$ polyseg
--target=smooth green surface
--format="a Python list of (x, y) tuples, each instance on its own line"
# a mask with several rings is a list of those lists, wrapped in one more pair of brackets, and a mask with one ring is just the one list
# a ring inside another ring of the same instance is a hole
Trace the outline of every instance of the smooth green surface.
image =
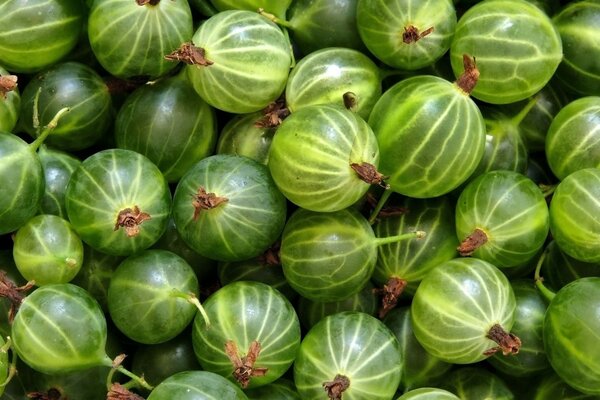
[(53, 283), (66, 283), (72, 280), (77, 274), (82, 266), (84, 253), (82, 241), (68, 221), (58, 216), (47, 214), (41, 214), (32, 218), (16, 232), (14, 237), (13, 252), (15, 263), (19, 271), (27, 281), (34, 281), (37, 286), (47, 285)]
[(584, 393), (600, 395), (600, 338), (598, 334), (600, 327), (600, 316), (597, 311), (600, 307), (600, 278), (596, 277), (580, 278), (559, 290), (548, 307), (544, 320), (544, 344), (548, 358), (554, 370), (568, 385)]
[(25, 223), (38, 212), (40, 202), (44, 192), (44, 177), (41, 163), (36, 153), (31, 149), (27, 143), (15, 135), (0, 130), (0, 179), (1, 183), (0, 188), (0, 234), (8, 233), (16, 230)]
[(34, 120), (36, 101), (37, 97), (37, 110), (39, 117), (39, 126), (45, 127), (61, 109), (68, 107), (69, 111), (62, 116), (59, 123), (45, 142), (53, 147), (70, 151), (75, 151), (90, 147), (107, 133), (112, 122), (112, 102), (108, 87), (98, 72), (86, 65), (78, 62), (65, 62), (53, 66), (34, 76), (25, 88), (22, 95), (21, 112), (21, 126), (33, 138), (39, 137), (39, 129), (35, 125)]
[(57, 62), (69, 53), (78, 42), (85, 18), (85, 9), (82, 5), (80, 0), (12, 0), (0, 2), (0, 25), (2, 29), (0, 33), (0, 65), (15, 73), (30, 73), (39, 71)]
[(555, 191), (550, 204), (550, 230), (553, 237), (560, 249), (570, 256), (580, 261), (591, 263), (600, 262), (600, 254), (598, 244), (600, 240), (600, 222), (596, 217), (600, 211), (600, 205), (598, 201), (600, 194), (600, 169), (592, 168), (587, 168), (572, 173), (559, 183)]
[(386, 91), (375, 105), (368, 122), (377, 137), (380, 153), (379, 171), (389, 177), (386, 181), (393, 191), (411, 197), (421, 198), (436, 197), (450, 192), (466, 180), (476, 168), (484, 153), (486, 129), (482, 115), (474, 102), (457, 86), (441, 78), (430, 76), (416, 76), (401, 81)]
[(191, 40), (193, 32), (193, 26), (191, 10), (187, 1), (161, 1), (156, 5), (149, 4), (141, 6), (134, 1), (124, 0), (95, 0), (89, 12), (88, 23), (88, 35), (92, 51), (102, 66), (112, 75), (125, 79), (138, 77), (155, 78), (164, 75), (177, 66), (175, 62), (165, 60), (164, 56), (178, 49), (180, 45)]
[(98, 304), (83, 288), (67, 283), (65, 284), (52, 284), (41, 287), (30, 293), (22, 303), (15, 317), (11, 332), (14, 348), (20, 359), (39, 372), (50, 374), (82, 370), (90, 367), (103, 365), (110, 366), (111, 362), (105, 352), (107, 332), (105, 316)]
[(498, 324), (507, 332), (512, 328), (514, 321), (515, 297), (508, 280), (498, 268), (485, 261), (474, 258), (459, 258), (441, 264), (430, 272), (421, 282), (412, 301), (411, 312), (414, 333), (421, 345), (432, 355), (447, 362), (459, 364), (469, 364), (483, 360), (488, 357), (484, 352), (496, 347), (496, 343), (486, 337), (492, 325)]
[[(141, 154), (129, 150), (117, 149), (108, 149), (96, 153), (84, 160), (80, 166), (75, 170), (67, 187), (66, 196), (66, 208), (69, 219), (83, 241), (96, 249), (109, 254), (126, 256), (149, 247), (158, 240), (165, 230), (171, 208), (171, 197), (167, 183), (160, 171), (153, 163)], [(128, 208), (133, 210), (137, 206), (141, 212), (149, 214), (151, 218), (139, 224), (139, 234), (130, 237), (122, 226), (114, 229), (120, 212)]]
[(493, 373), (482, 368), (472, 367), (464, 367), (451, 371), (445, 378), (443, 383), (439, 386), (455, 394), (462, 400), (516, 400), (517, 398), (502, 379)]
[(221, 12), (205, 21), (194, 34), (192, 38), (194, 45), (205, 50), (205, 58), (214, 63), (208, 66), (190, 65), (186, 67), (189, 78), (194, 88), (206, 102), (218, 109), (233, 113), (248, 113), (260, 110), (278, 98), (284, 90), (291, 64), (291, 49), (288, 41), (279, 27), (258, 13), (244, 10), (231, 10)]
[(333, 381), (336, 375), (340, 374), (350, 379), (350, 385), (342, 394), (343, 400), (356, 400), (361, 399), (380, 400), (392, 398), (400, 381), (402, 355), (399, 350), (398, 343), (395, 337), (381, 321), (365, 313), (348, 311), (328, 316), (315, 325), (304, 337), (294, 365), (294, 381), (302, 399), (307, 400), (326, 399), (327, 395), (323, 388), (323, 383)]
[(267, 12), (279, 17), (284, 18), (287, 10), (293, 0), (210, 0), (217, 10), (221, 11), (237, 9), (252, 11), (256, 11), (260, 8), (264, 9)]
[(248, 114), (234, 115), (221, 130), (218, 139), (215, 154), (233, 154), (248, 157), (256, 161), (266, 165), (269, 157), (269, 150), (277, 127), (261, 127), (256, 125), (264, 116), (262, 112), (257, 112)]
[(547, 135), (545, 145), (545, 152), (548, 163), (555, 176), (561, 180), (565, 178), (570, 174), (578, 170), (586, 168), (600, 168), (600, 96), (588, 96), (579, 98), (567, 104), (557, 113), (550, 126)]
[(478, 229), (483, 231), (487, 237), (487, 241), (473, 252), (473, 256), (489, 262), (500, 268), (509, 268), (523, 265), (533, 258), (544, 244), (549, 230), (549, 213), (546, 201), (541, 190), (531, 179), (517, 172), (498, 170), (483, 174), (467, 185), (458, 198), (456, 209), (456, 234), (461, 241)]
[[(453, 2), (449, 0), (359, 0), (357, 7), (357, 25), (360, 36), (371, 53), (388, 65), (403, 70), (414, 70), (431, 65), (449, 49), (457, 21), (456, 13)], [(430, 33), (413, 41), (404, 41), (404, 32), (416, 27), (418, 36), (430, 28), (434, 28)]]
[[(208, 157), (200, 161), (189, 170), (180, 181), (175, 191), (174, 198), (173, 216), (176, 227), (182, 238), (190, 247), (205, 257), (220, 261), (240, 261), (255, 257), (261, 254), (277, 240), (284, 226), (286, 215), (286, 201), (275, 185), (266, 166), (246, 157), (222, 154)], [(207, 192), (228, 200), (212, 208), (199, 210), (195, 219), (194, 197), (202, 187)]]
[(300, 323), (291, 303), (278, 291), (263, 283), (246, 281), (230, 283), (211, 295), (203, 304), (211, 322), (209, 327), (199, 314), (194, 320), (192, 337), (195, 354), (204, 370), (215, 372), (233, 381), (234, 367), (225, 351), (226, 341), (234, 341), (240, 358), (246, 355), (252, 342), (257, 341), (261, 348), (255, 363), (255, 367), (267, 368), (267, 373), (263, 376), (251, 377), (248, 388), (260, 387), (275, 381), (285, 373), (295, 360), (300, 343)]
[(330, 212), (342, 210), (357, 202), (369, 190), (370, 184), (364, 181), (352, 167), (353, 163), (360, 164), (367, 163), (376, 168), (380, 162), (377, 141), (369, 125), (361, 118), (340, 106), (328, 104), (305, 106), (293, 113), (279, 126), (271, 144), (268, 165), (274, 181), (288, 200), (302, 208), (320, 212)]
[(401, 396), (395, 400), (456, 400), (461, 399), (450, 392), (445, 390), (436, 388), (418, 388), (405, 393)]
[(165, 342), (174, 338), (182, 332), (191, 322), (198, 310), (195, 305), (189, 302), (188, 298), (200, 296), (198, 282), (193, 270), (184, 259), (173, 253), (165, 250), (154, 249), (139, 252), (123, 260), (112, 275), (107, 293), (108, 309), (112, 320), (120, 331), (134, 341), (145, 344), (156, 344)]
[(212, 154), (217, 140), (216, 121), (213, 109), (198, 96), (183, 75), (159, 81), (151, 85), (144, 85), (128, 96), (125, 102), (120, 108), (115, 121), (115, 138), (117, 147), (136, 151), (144, 155), (154, 162), (169, 182), (177, 182), (195, 163)]
[(248, 397), (249, 400), (301, 400), (301, 398), (297, 391), (293, 382), (285, 378), (282, 378), (272, 383), (258, 388), (245, 391), (245, 393)]
[(224, 378), (216, 374), (205, 371), (184, 371), (171, 376), (156, 386), (147, 399), (150, 400), (171, 400), (175, 399), (180, 400), (246, 400), (247, 397), (242, 390)]
[(72, 174), (77, 167), (81, 164), (80, 160), (68, 153), (42, 146), (38, 152), (44, 173), (45, 181), (45, 190), (40, 205), (40, 212), (46, 214), (51, 214), (59, 216), (66, 219), (67, 215), (65, 201), (66, 188)]
[(335, 212), (322, 213), (299, 209), (289, 218), (282, 235), (280, 256), (284, 274), (291, 287), (302, 296), (314, 301), (327, 302), (342, 300), (360, 291), (368, 282), (372, 274), (377, 257), (376, 240), (368, 221), (354, 209), (347, 209)]
[(560, 36), (549, 17), (539, 8), (523, 0), (487, 0), (478, 3), (467, 10), (459, 19), (450, 49), (452, 67), (457, 78), (463, 71), (463, 54), (475, 57), (480, 76), (471, 95), (479, 100), (494, 104), (506, 104), (522, 100), (536, 93), (546, 85), (556, 70), (562, 58), (562, 46)]
[(598, 276), (600, 273), (600, 262), (589, 263), (578, 260), (568, 255), (560, 248), (554, 240), (547, 245), (547, 253), (541, 268), (541, 275), (544, 279), (544, 285), (553, 291), (557, 291), (567, 284), (580, 278), (591, 276)]

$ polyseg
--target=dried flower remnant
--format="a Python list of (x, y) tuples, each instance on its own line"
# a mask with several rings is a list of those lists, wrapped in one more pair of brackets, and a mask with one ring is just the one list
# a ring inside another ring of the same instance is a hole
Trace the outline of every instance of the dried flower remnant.
[(134, 237), (138, 235), (140, 230), (139, 226), (145, 221), (150, 220), (151, 216), (147, 213), (141, 211), (137, 205), (133, 209), (127, 208), (119, 212), (115, 225), (114, 229), (116, 232), (119, 228), (123, 227), (128, 237)]

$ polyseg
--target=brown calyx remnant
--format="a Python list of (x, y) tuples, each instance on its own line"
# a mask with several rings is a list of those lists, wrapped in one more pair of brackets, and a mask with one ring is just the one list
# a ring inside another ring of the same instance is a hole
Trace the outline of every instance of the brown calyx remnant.
[(106, 399), (109, 400), (144, 400), (144, 398), (130, 391), (119, 383), (113, 383), (108, 391)]
[(327, 393), (330, 400), (341, 400), (343, 392), (348, 389), (350, 385), (350, 379), (343, 375), (337, 374), (333, 381), (323, 383), (323, 388)]
[(345, 108), (353, 112), (356, 112), (358, 108), (358, 97), (355, 93), (351, 92), (345, 92), (343, 95), (343, 103)]
[(350, 165), (353, 170), (357, 173), (362, 180), (369, 184), (376, 184), (380, 186), (385, 189), (387, 189), (390, 187), (383, 181), (388, 178), (378, 172), (375, 166), (371, 164), (366, 162), (359, 163), (351, 163)]
[(210, 66), (215, 63), (205, 58), (205, 49), (197, 47), (191, 42), (186, 42), (181, 45), (178, 49), (169, 54), (163, 57), (167, 60), (172, 61), (180, 61), (190, 65)]
[(275, 243), (261, 255), (258, 257), (258, 261), (265, 265), (272, 266), (280, 266), (281, 264), (279, 255), (280, 249), (280, 242), (278, 241)]
[(0, 98), (7, 98), (7, 93), (16, 89), (17, 85), (17, 81), (18, 79), (16, 75), (7, 75), (3, 76), (0, 76)]
[(234, 341), (228, 340), (225, 344), (225, 350), (227, 355), (234, 367), (233, 374), (237, 382), (239, 382), (242, 388), (247, 388), (251, 378), (255, 376), (264, 376), (267, 372), (267, 368), (255, 367), (254, 365), (259, 355), (261, 348), (260, 343), (255, 340), (250, 345), (247, 354), (240, 358), (236, 344)]
[(257, 120), (254, 124), (255, 127), (262, 128), (273, 128), (278, 126), (286, 117), (290, 115), (290, 110), (286, 107), (285, 98), (281, 98), (271, 103), (265, 108), (262, 111), (263, 117)]
[(58, 389), (54, 388), (50, 388), (47, 392), (33, 392), (27, 393), (27, 397), (31, 399), (38, 400), (68, 400), (65, 398), (63, 398), (61, 393)]
[(482, 229), (476, 228), (470, 235), (465, 238), (457, 249), (461, 256), (472, 256), (473, 252), (483, 245), (488, 242), (488, 236)]
[(470, 95), (477, 83), (480, 75), (480, 73), (476, 66), (476, 62), (475, 57), (471, 57), (467, 54), (463, 54), (463, 61), (464, 71), (462, 75), (457, 78), (456, 85), (464, 92)]
[(511, 333), (507, 332), (498, 324), (494, 324), (490, 329), (486, 335), (488, 339), (492, 340), (498, 344), (498, 346), (485, 351), (483, 355), (489, 356), (494, 354), (498, 351), (502, 351), (504, 356), (512, 354), (516, 354), (519, 352), (521, 345), (521, 340), (515, 335)]
[(391, 277), (386, 284), (384, 284), (383, 288), (376, 288), (372, 290), (376, 293), (383, 296), (382, 299), (381, 306), (379, 310), (379, 318), (382, 319), (393, 309), (395, 308), (398, 302), (399, 298), (403, 292), (408, 283), (407, 281), (396, 277)]
[(418, 28), (412, 25), (408, 25), (410, 26), (404, 27), (404, 31), (402, 35), (403, 42), (406, 44), (410, 44), (416, 42), (426, 36), (430, 34), (434, 31), (434, 27), (430, 27), (422, 32), (419, 32)]
[(136, 0), (136, 2), (139, 6), (148, 5), (155, 6), (159, 4), (160, 0)]
[(9, 322), (12, 322), (16, 313), (22, 302), (25, 297), (25, 293), (29, 290), (35, 285), (35, 281), (31, 281), (22, 286), (18, 286), (7, 276), (5, 271), (0, 270), (0, 297), (7, 298), (11, 304), (8, 315)]
[(116, 231), (123, 226), (128, 237), (134, 237), (138, 235), (140, 230), (139, 226), (145, 221), (150, 220), (151, 218), (150, 214), (141, 211), (136, 204), (133, 209), (129, 208), (120, 211), (117, 217), (117, 220), (115, 224), (114, 231)]
[(207, 193), (204, 187), (202, 185), (193, 197), (192, 204), (194, 208), (193, 221), (197, 220), (199, 213), (203, 210), (208, 210), (216, 207), (223, 203), (227, 202), (229, 200), (227, 198), (218, 196), (214, 193)]
[[(405, 207), (399, 206), (389, 205), (391, 206), (384, 206), (380, 211), (377, 216), (378, 219), (404, 215), (409, 213), (409, 209)], [(378, 201), (372, 193), (367, 193), (366, 197), (366, 201), (372, 209), (376, 208)]]

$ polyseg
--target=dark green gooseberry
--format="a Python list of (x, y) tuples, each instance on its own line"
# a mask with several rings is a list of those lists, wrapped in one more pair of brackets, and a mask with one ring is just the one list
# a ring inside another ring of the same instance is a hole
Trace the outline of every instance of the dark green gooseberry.
[(191, 10), (187, 1), (136, 1), (104, 0), (92, 2), (88, 18), (88, 36), (93, 53), (104, 69), (114, 76), (125, 79), (138, 77), (155, 78), (164, 75), (173, 69), (177, 65), (165, 59), (166, 55), (177, 49), (182, 43), (191, 41), (193, 26)]
[(294, 361), (300, 344), (300, 324), (293, 306), (279, 291), (264, 283), (251, 281), (237, 281), (224, 286), (207, 298), (203, 305), (210, 320), (209, 326), (204, 318), (196, 317), (193, 325), (192, 340), (195, 354), (204, 370), (214, 372), (227, 378), (244, 388), (253, 388), (263, 386), (277, 380), (287, 371)]
[(547, 373), (540, 381), (538, 385), (536, 385), (534, 393), (531, 399), (534, 400), (553, 400), (557, 399), (568, 400), (598, 400), (600, 397), (596, 395), (587, 395), (574, 389), (562, 380), (559, 376), (554, 373)]
[(0, 395), (1, 397), (5, 389), (5, 384), (9, 374), (9, 368), (10, 368), (8, 356), (8, 347), (4, 339), (5, 338), (0, 337)]
[(463, 14), (458, 21), (450, 49), (451, 63), (456, 76), (463, 72), (463, 55), (467, 53), (475, 57), (480, 74), (477, 84), (472, 92), (472, 96), (487, 103), (498, 104), (506, 104), (525, 99), (541, 90), (550, 80), (562, 59), (562, 46), (560, 36), (549, 17), (539, 8), (523, 0), (488, 0), (474, 5)]
[(139, 252), (123, 260), (112, 275), (108, 289), (108, 309), (112, 320), (120, 331), (134, 341), (145, 344), (156, 344), (165, 342), (176, 337), (190, 324), (196, 313), (199, 293), (198, 281), (194, 272), (184, 259), (169, 251), (154, 249)]
[[(237, 10), (227, 10), (214, 15), (201, 24), (192, 37), (194, 52), (203, 54), (200, 60), (183, 60), (191, 64), (186, 67), (188, 78), (196, 91), (207, 103), (218, 109), (228, 112), (241, 114), (259, 111), (277, 99), (284, 90), (291, 64), (291, 49), (288, 40), (279, 27), (255, 11)], [(182, 59), (176, 55), (174, 59)]]
[(286, 215), (286, 202), (284, 197), (275, 185), (266, 166), (246, 157), (226, 154), (221, 154), (208, 157), (195, 164), (183, 177), (177, 185), (174, 196), (173, 216), (176, 227), (182, 238), (190, 247), (202, 255), (211, 259), (222, 261), (239, 261), (255, 257), (261, 254), (277, 240), (284, 226)]
[[(27, 283), (18, 270), (14, 262), (11, 249), (2, 249), (0, 252), (0, 278), (2, 282), (13, 287), (22, 287)], [(11, 308), (11, 302), (9, 298), (0, 297), (0, 337), (5, 338), (10, 335), (10, 332), (12, 323), (9, 319), (9, 312)]]
[(294, 382), (302, 399), (333, 398), (361, 399), (380, 400), (392, 398), (400, 382), (402, 353), (400, 353), (397, 340), (390, 330), (379, 320), (365, 313), (348, 311), (328, 316), (312, 327), (303, 339), (294, 364)]
[(337, 0), (333, 8), (328, 0), (294, 0), (290, 6), (287, 14), (289, 23), (282, 24), (289, 29), (291, 37), (303, 54), (307, 55), (321, 49), (331, 47), (342, 47), (366, 52), (366, 48), (359, 35), (356, 23), (356, 10), (358, 0)]
[(36, 152), (43, 142), (57, 126), (62, 116), (69, 111), (68, 108), (62, 108), (47, 125), (38, 127), (38, 138), (29, 145), (19, 137), (8, 132), (0, 131), (0, 180), (2, 184), (0, 188), (0, 235), (14, 231), (20, 227), (38, 212), (44, 192), (45, 183), (42, 165)]
[(62, 108), (69, 108), (69, 112), (62, 117), (59, 124), (45, 142), (59, 149), (72, 151), (87, 148), (93, 145), (107, 132), (112, 120), (112, 102), (108, 87), (98, 73), (90, 67), (84, 64), (76, 62), (66, 62), (53, 66), (34, 76), (25, 88), (22, 95), (21, 112), (21, 126), (29, 135), (35, 138), (39, 135), (38, 127), (47, 125)]
[(376, 138), (368, 124), (360, 117), (339, 105), (329, 104), (306, 105), (287, 117), (278, 128), (271, 144), (268, 165), (273, 179), (286, 198), (298, 206), (312, 211), (327, 212), (339, 211), (356, 203), (367, 191), (371, 184), (381, 184), (383, 177), (376, 172), (379, 162), (379, 152)]
[(0, 33), (0, 41), (2, 45), (0, 52), (0, 65), (14, 72), (32, 73), (36, 72), (57, 62), (68, 54), (77, 44), (84, 22), (86, 9), (80, 0), (57, 0), (53, 1), (39, 0), (16, 0), (3, 2), (0, 6), (0, 25), (3, 29)]
[(19, 229), (14, 236), (13, 255), (17, 268), (26, 280), (33, 281), (38, 286), (54, 283), (66, 283), (72, 280), (77, 274), (82, 266), (84, 253), (82, 241), (73, 228), (70, 222), (58, 216), (49, 214), (41, 214), (32, 218)]
[(545, 153), (551, 170), (558, 179), (562, 180), (575, 171), (586, 168), (596, 168), (600, 167), (600, 123), (600, 96), (590, 96), (579, 98), (569, 103), (560, 110), (554, 118), (547, 133), (545, 148)]
[(493, 373), (483, 368), (471, 367), (463, 367), (452, 371), (445, 377), (444, 377), (440, 387), (455, 394), (462, 400), (479, 400), (483, 399), (506, 400), (514, 400), (516, 399), (509, 387), (505, 384), (503, 380)]
[(458, 250), (461, 256), (473, 256), (489, 262), (500, 268), (509, 268), (523, 265), (533, 258), (543, 246), (549, 232), (549, 216), (548, 207), (543, 194), (539, 187), (526, 176), (516, 172), (503, 170), (495, 170), (481, 175), (467, 185), (458, 198), (456, 209), (456, 234), (462, 242)]
[(219, 135), (216, 148), (216, 154), (233, 154), (248, 157), (267, 166), (270, 146), (277, 127), (271, 127), (270, 121), (264, 121), (264, 115), (261, 111), (254, 113), (238, 115), (233, 116), (222, 129)]
[(282, 378), (272, 383), (258, 388), (246, 390), (245, 392), (249, 400), (302, 400), (293, 382), (285, 378)]
[(400, 351), (403, 356), (401, 363), (401, 376), (399, 389), (404, 392), (427, 386), (433, 387), (437, 385), (441, 377), (449, 371), (452, 366), (452, 364), (443, 361), (429, 354), (423, 347), (416, 338), (412, 327), (410, 307), (402, 307), (390, 311), (383, 320), (385, 324), (397, 338), (400, 346)]
[(395, 400), (456, 400), (461, 399), (448, 391), (441, 389), (429, 387), (425, 387), (423, 388), (415, 389), (405, 393), (401, 396)]
[(515, 320), (511, 332), (523, 341), (519, 353), (508, 357), (497, 354), (486, 360), (497, 370), (507, 375), (519, 377), (531, 376), (551, 368), (545, 353), (543, 339), (543, 323), (547, 305), (544, 299), (530, 279), (521, 279), (510, 282), (516, 299)]
[(290, 286), (284, 276), (278, 256), (278, 246), (274, 246), (266, 251), (262, 256), (248, 260), (233, 262), (222, 262), (218, 264), (217, 272), (221, 285), (226, 285), (235, 281), (256, 281), (265, 283), (278, 290), (292, 302), (299, 296)]
[(134, 151), (121, 149), (108, 149), (96, 153), (85, 159), (72, 175), (67, 187), (65, 201), (68, 217), (73, 226), (84, 242), (98, 250), (113, 255), (126, 256), (149, 247), (155, 243), (165, 231), (171, 209), (171, 195), (166, 181), (159, 169), (148, 158)]
[(570, 386), (586, 394), (600, 395), (600, 338), (597, 333), (600, 329), (600, 316), (597, 311), (600, 307), (600, 277), (587, 277), (578, 279), (561, 288), (552, 298), (545, 314), (543, 326), (543, 337), (544, 345), (548, 359), (554, 371)]
[(247, 400), (248, 398), (241, 389), (231, 382), (219, 375), (208, 371), (184, 371), (175, 374), (167, 378), (154, 388), (146, 400), (205, 400), (213, 399), (226, 400)]
[(299, 318), (304, 328), (309, 329), (326, 316), (335, 314), (339, 312), (348, 311), (354, 311), (363, 312), (370, 315), (375, 316), (378, 308), (378, 296), (374, 286), (371, 282), (368, 282), (363, 289), (351, 296), (340, 301), (326, 302), (311, 301), (301, 296), (296, 307)]
[(0, 131), (11, 132), (17, 123), (19, 115), (21, 98), (17, 85), (18, 77), (15, 75), (10, 74), (0, 66)]
[(313, 52), (302, 58), (292, 70), (289, 76), (285, 92), (285, 98), (288, 109), (293, 113), (305, 106), (317, 104), (334, 104), (350, 106), (351, 110), (366, 120), (382, 92), (380, 73), (378, 67), (368, 56), (356, 50), (339, 47), (330, 47)]
[(451, 0), (435, 0), (431, 1), (409, 0), (395, 0), (391, 1), (377, 0), (359, 0), (357, 7), (357, 25), (360, 36), (371, 53), (388, 65), (403, 70), (415, 70), (432, 64), (449, 50), (457, 21), (456, 11)]
[(421, 240), (399, 241), (378, 246), (378, 256), (372, 278), (378, 285), (383, 296), (379, 313), (380, 318), (384, 317), (387, 312), (394, 307), (401, 295), (405, 293), (413, 295), (419, 283), (431, 270), (441, 263), (452, 259), (457, 256), (456, 248), (459, 244), (455, 234), (454, 217), (454, 203), (447, 197), (443, 197), (424, 199), (404, 198), (400, 201), (388, 202), (382, 211), (378, 213), (378, 220), (374, 227), (374, 232), (377, 238), (389, 237), (413, 230), (418, 230), (426, 232), (426, 236)]
[(115, 138), (117, 147), (136, 151), (144, 155), (154, 162), (169, 182), (177, 182), (187, 170), (197, 162), (213, 153), (217, 137), (214, 111), (190, 86), (183, 73), (152, 84), (142, 86), (129, 95), (119, 110), (115, 122)]
[(139, 375), (143, 375), (146, 381), (151, 385), (156, 386), (169, 377), (177, 373), (185, 371), (200, 370), (201, 368), (194, 354), (193, 349), (190, 332), (186, 329), (182, 334), (164, 343), (149, 345), (140, 345), (132, 356), (132, 372)]
[(44, 173), (45, 181), (45, 190), (40, 205), (40, 212), (46, 214), (52, 214), (67, 219), (65, 200), (66, 187), (74, 170), (81, 164), (80, 160), (68, 153), (58, 150), (53, 149), (44, 145), (39, 148), (38, 153)]
[(411, 312), (412, 324), (415, 336), (428, 353), (447, 362), (459, 364), (469, 364), (483, 360), (499, 351), (508, 356), (518, 352), (521, 342), (516, 336), (508, 332), (513, 327), (516, 302), (514, 293), (505, 275), (491, 263), (475, 258), (457, 258), (441, 264), (435, 268), (421, 281), (411, 304)]
[(578, 260), (570, 256), (560, 249), (557, 243), (553, 240), (546, 246), (546, 254), (541, 267), (541, 274), (544, 278), (544, 285), (555, 292), (567, 284), (580, 278), (600, 275), (600, 262), (589, 263)]
[(550, 230), (554, 239), (562, 251), (581, 262), (596, 263), (600, 261), (600, 254), (598, 244), (600, 240), (600, 221), (596, 217), (600, 211), (600, 205), (597, 200), (600, 195), (600, 169), (592, 168), (586, 168), (575, 172), (569, 175), (558, 184), (554, 192), (550, 205)]
[(600, 88), (600, 66), (597, 61), (600, 54), (596, 39), (600, 32), (600, 4), (593, 0), (586, 1), (568, 2), (559, 13), (555, 14), (552, 21), (559, 33), (563, 44), (564, 55), (556, 73), (558, 80), (571, 91), (579, 95), (598, 95)]
[(359, 212), (352, 208), (339, 211), (324, 213), (300, 209), (296, 210), (288, 220), (282, 234), (280, 256), (284, 274), (291, 287), (308, 300), (323, 302), (330, 302), (343, 300), (360, 291), (367, 283), (371, 277), (377, 260), (377, 247), (386, 244), (406, 239), (421, 238), (427, 235), (413, 227), (400, 234), (380, 238), (376, 237), (369, 223)]
[(124, 257), (111, 255), (99, 251), (84, 243), (83, 247), (84, 251), (83, 263), (78, 274), (70, 282), (83, 288), (98, 301), (104, 311), (108, 312), (107, 292), (112, 277), (119, 264), (123, 261)]
[(410, 197), (421, 198), (437, 197), (450, 192), (464, 182), (473, 172), (484, 154), (486, 133), (484, 120), (478, 107), (468, 95), (476, 81), (476, 68), (471, 58), (465, 55), (466, 74), (455, 83), (430, 75), (419, 75), (402, 80), (391, 87), (380, 97), (369, 117), (369, 123), (376, 135), (380, 153), (379, 171), (387, 177), (386, 182), (393, 191)]

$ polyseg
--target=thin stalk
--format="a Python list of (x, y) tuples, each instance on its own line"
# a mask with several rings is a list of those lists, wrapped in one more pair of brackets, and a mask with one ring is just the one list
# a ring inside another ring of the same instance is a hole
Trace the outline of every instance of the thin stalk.
[(545, 198), (547, 198), (551, 196), (554, 192), (556, 189), (558, 185), (554, 184), (551, 185), (541, 184), (539, 186)]
[(209, 326), (211, 325), (209, 317), (198, 298), (194, 293), (185, 293), (176, 289), (172, 290), (172, 296), (185, 299), (186, 301), (195, 306), (199, 311), (203, 318), (206, 325)]
[(426, 232), (422, 231), (416, 231), (414, 232), (406, 233), (404, 234), (375, 239), (375, 245), (378, 246), (393, 243), (404, 240), (411, 239), (420, 239), (426, 236)]
[(266, 11), (262, 8), (258, 8), (258, 13), (270, 20), (279, 26), (294, 30), (294, 26), (290, 22), (280, 18), (273, 14)]
[(546, 287), (543, 283), (543, 278), (540, 276), (541, 268), (548, 252), (548, 247), (546, 247), (539, 259), (536, 266), (534, 277), (535, 284), (541, 294), (547, 302), (551, 302), (555, 295), (556, 294)]
[[(0, 384), (0, 387), (5, 387), (12, 379), (16, 375), (17, 371), (16, 364), (18, 356), (16, 354), (13, 349), (11, 353), (11, 361), (8, 372), (6, 380)], [(0, 349), (0, 351), (7, 354), (12, 345), (12, 341), (10, 337), (11, 336), (7, 336), (6, 342)]]
[(372, 212), (368, 221), (372, 225), (374, 224), (377, 217), (379, 213), (389, 198), (391, 196), (392, 192), (390, 189), (386, 189), (383, 193), (378, 202), (375, 208)]
[[(107, 376), (106, 383), (107, 390), (110, 391), (113, 382), (112, 381), (114, 375), (117, 371), (130, 378), (137, 386), (151, 391), (154, 388), (142, 377), (136, 375), (125, 368), (120, 364), (125, 357), (125, 355), (118, 355), (114, 362), (107, 356), (102, 364), (111, 368)], [(132, 385), (132, 383), (128, 381), (127, 385)]]
[(531, 97), (533, 98), (530, 98), (527, 104), (522, 108), (518, 114), (516, 114), (512, 119), (511, 117), (511, 122), (513, 126), (519, 126), (523, 120), (529, 113), (533, 107), (537, 104), (537, 98), (535, 97)]
[(51, 121), (42, 129), (38, 136), (36, 140), (35, 140), (29, 145), (31, 150), (35, 152), (44, 141), (57, 126), (59, 121), (62, 116), (70, 110), (70, 108), (66, 107), (58, 111)]

